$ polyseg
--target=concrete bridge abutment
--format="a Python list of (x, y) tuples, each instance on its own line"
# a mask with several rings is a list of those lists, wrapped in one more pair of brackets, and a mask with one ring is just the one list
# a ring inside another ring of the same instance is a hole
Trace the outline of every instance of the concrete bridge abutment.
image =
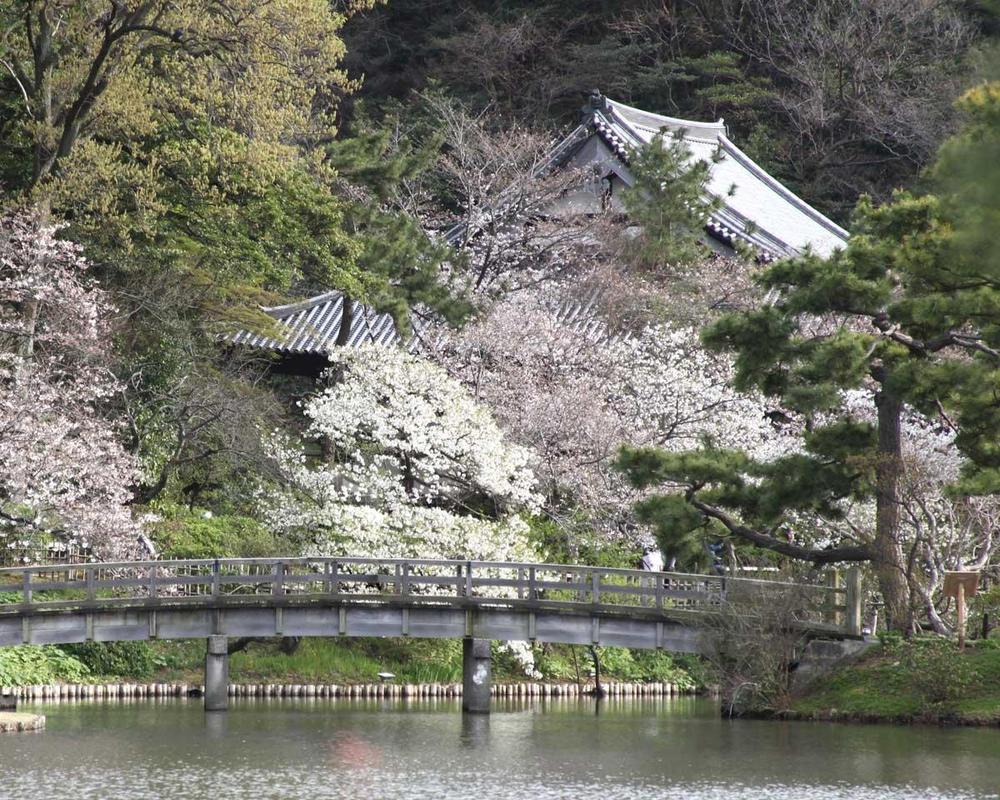
[(463, 697), (462, 704), (463, 712), (489, 714), (491, 695), (491, 661), (490, 640), (467, 637), (463, 639)]
[(228, 707), (228, 686), (229, 680), (228, 657), (228, 642), (226, 636), (210, 635), (207, 640), (205, 671), (205, 682), (204, 703), (206, 711), (225, 711)]

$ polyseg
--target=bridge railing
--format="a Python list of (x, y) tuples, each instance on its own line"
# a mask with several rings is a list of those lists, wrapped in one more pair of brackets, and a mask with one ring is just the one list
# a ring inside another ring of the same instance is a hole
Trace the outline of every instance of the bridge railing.
[(47, 612), (60, 610), (201, 605), (215, 607), (345, 601), (453, 606), (493, 606), (586, 609), (681, 618), (720, 611), (724, 604), (740, 598), (777, 599), (796, 593), (796, 620), (806, 625), (853, 633), (856, 626), (850, 618), (851, 588), (834, 585), (809, 585), (720, 576), (556, 564), (346, 557), (264, 559), (206, 559), (32, 566), (0, 569), (0, 615)]

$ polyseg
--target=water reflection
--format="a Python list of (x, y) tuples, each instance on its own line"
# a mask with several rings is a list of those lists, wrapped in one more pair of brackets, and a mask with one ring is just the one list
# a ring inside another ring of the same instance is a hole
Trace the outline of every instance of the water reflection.
[(483, 748), (489, 746), (490, 714), (462, 714), (460, 742), (463, 747), (473, 749)]
[(342, 732), (334, 736), (330, 748), (330, 765), (335, 768), (344, 767), (352, 769), (375, 768), (381, 765), (383, 757), (383, 749), (361, 735), (350, 732)]
[(220, 711), (205, 712), (204, 718), (205, 728), (208, 738), (213, 739), (224, 739), (228, 733), (228, 713)]
[(492, 715), (461, 715), (459, 701), (443, 699), (428, 701), (235, 700), (228, 713), (205, 715), (198, 700), (79, 704), (65, 702), (37, 706), (48, 718), (48, 730), (38, 735), (0, 737), (0, 797), (4, 800), (140, 800), (182, 797), (186, 800), (224, 800), (249, 797), (288, 800), (409, 797), (493, 799), (600, 797), (604, 800), (707, 800), (711, 798), (765, 798), (769, 800), (931, 800), (998, 797), (1000, 732), (993, 730), (918, 728), (721, 720), (711, 702), (685, 698), (605, 699), (597, 716), (593, 699), (549, 699), (528, 701), (500, 700)]

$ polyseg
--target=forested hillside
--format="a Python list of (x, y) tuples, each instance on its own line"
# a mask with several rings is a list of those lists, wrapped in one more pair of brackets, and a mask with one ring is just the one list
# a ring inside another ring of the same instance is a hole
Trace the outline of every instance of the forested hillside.
[[(0, 13), (0, 560), (10, 564), (70, 552), (109, 558), (144, 556), (143, 534), (163, 557), (324, 554), (572, 561), (634, 566), (654, 541), (674, 567), (691, 569), (863, 563), (894, 627), (949, 629), (951, 608), (940, 596), (943, 570), (964, 565), (996, 570), (998, 313), (1000, 283), (994, 244), (1000, 97), (992, 68), (1000, 21), (991, 3), (956, 0), (677, 0), (476, 2), (337, 0), (134, 2), (9, 0)], [(698, 160), (676, 135), (624, 156), (634, 179), (618, 207), (571, 215), (551, 210), (589, 177), (545, 161), (552, 145), (574, 127), (593, 89), (642, 110), (702, 122), (724, 118), (729, 136), (765, 171), (856, 236), (828, 258), (806, 248), (790, 258), (707, 243), (705, 229), (724, 197), (707, 196), (712, 160)], [(274, 351), (230, 346), (236, 330), (282, 337), (266, 307), (337, 290), (348, 308), (322, 377), (289, 374)], [(403, 345), (346, 347), (353, 301), (392, 316)]]

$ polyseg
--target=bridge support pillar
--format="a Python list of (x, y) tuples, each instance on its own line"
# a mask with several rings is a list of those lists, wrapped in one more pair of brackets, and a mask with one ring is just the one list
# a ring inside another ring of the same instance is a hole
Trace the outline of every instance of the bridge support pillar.
[(490, 641), (486, 639), (477, 639), (469, 637), (463, 639), (463, 711), (473, 713), (489, 713), (491, 693), (491, 664)]
[(226, 636), (214, 635), (208, 637), (207, 642), (205, 669), (205, 689), (204, 698), (206, 711), (226, 711), (228, 706), (228, 644)]

